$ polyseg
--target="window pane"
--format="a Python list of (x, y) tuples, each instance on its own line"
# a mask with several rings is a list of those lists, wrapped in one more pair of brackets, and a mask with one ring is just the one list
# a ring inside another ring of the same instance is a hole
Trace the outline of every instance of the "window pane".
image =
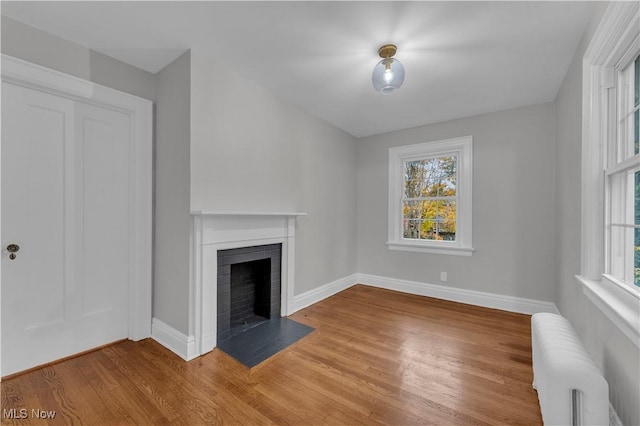
[(637, 233), (635, 228), (611, 225), (610, 263), (610, 274), (622, 281), (631, 284), (637, 282), (633, 275), (636, 275), (635, 262), (635, 251), (630, 249), (634, 246), (634, 238)]
[(457, 223), (456, 219), (457, 213), (457, 205), (456, 201), (443, 200), (435, 199), (437, 200), (403, 201), (403, 238), (408, 239), (437, 240), (455, 241), (456, 237)]
[(440, 224), (439, 233), (443, 240), (450, 241), (456, 241), (456, 221), (446, 220)]
[(437, 219), (435, 220), (428, 220), (423, 223), (421, 231), (421, 238), (429, 240), (440, 241), (455, 241), (456, 233), (456, 223), (452, 221)]
[(427, 236), (430, 230), (434, 228), (437, 214), (441, 201), (407, 201), (403, 202), (403, 238), (414, 239), (428, 239)]
[(444, 178), (452, 178), (456, 176), (457, 160), (456, 156), (448, 156), (446, 157), (441, 157), (436, 160), (436, 165), (438, 172), (438, 176)]
[(457, 174), (457, 156), (444, 156), (446, 157), (430, 158), (418, 160), (405, 161), (404, 166), (404, 198), (415, 198), (437, 196), (456, 196)]
[(420, 220), (409, 220), (405, 219), (403, 222), (403, 238), (410, 239), (419, 239)]
[(450, 177), (444, 178), (439, 182), (438, 191), (438, 196), (445, 197), (456, 197), (456, 191), (457, 179), (454, 175), (454, 177)]
[(634, 276), (633, 283), (639, 287), (640, 287), (640, 229), (634, 229), (635, 233), (635, 240), (636, 244), (634, 248), (633, 257), (633, 270)]
[(634, 104), (635, 106), (639, 106), (640, 102), (640, 56), (638, 56), (635, 61), (634, 64), (635, 71), (634, 84), (635, 89)]
[(426, 219), (432, 221), (439, 219), (440, 210), (441, 210), (442, 201), (438, 200), (432, 201), (421, 201), (421, 218)]
[(423, 161), (419, 160), (420, 161), (409, 161), (405, 162), (404, 173), (405, 178), (404, 185), (404, 198), (417, 198), (421, 196), (427, 184), (428, 180), (427, 175), (426, 177)]
[(432, 220), (422, 228), (424, 239), (437, 241), (443, 239), (439, 236), (439, 232), (440, 222)]
[(640, 225), (640, 170), (636, 169), (629, 171), (623, 171), (609, 176), (609, 273), (618, 279), (631, 284), (640, 285), (637, 278), (640, 271), (640, 234), (634, 225)]
[(635, 112), (628, 115), (628, 116), (620, 121), (619, 128), (619, 140), (618, 151), (615, 157), (610, 160), (612, 160), (611, 165), (625, 160), (634, 155), (635, 145), (636, 145), (634, 140), (635, 136)]
[(456, 201), (443, 201), (438, 212), (438, 218), (441, 222), (438, 228), (438, 234), (443, 240), (452, 241), (456, 241), (456, 228), (457, 206)]
[[(638, 56), (634, 63), (634, 105), (635, 109), (634, 116), (634, 144), (633, 153), (637, 155), (640, 151), (640, 113), (639, 109), (640, 101), (640, 56)], [(634, 274), (633, 281), (635, 285), (640, 287), (640, 229), (637, 228), (633, 230), (634, 235), (633, 252)], [(640, 171), (636, 171), (634, 175), (634, 225), (640, 225)]]
[(439, 207), (438, 216), (439, 219), (449, 221), (455, 222), (456, 220), (457, 208), (456, 201), (443, 200)]
[(425, 190), (422, 195), (424, 197), (435, 197), (439, 195), (439, 191), (440, 185), (441, 185), (440, 180), (429, 180), (426, 185)]
[(634, 106), (636, 110), (634, 114), (634, 148), (633, 153), (637, 155), (640, 151), (639, 133), (640, 121), (640, 111), (638, 110), (640, 103), (640, 56), (638, 56), (634, 63)]
[(609, 167), (632, 156), (639, 153), (640, 149), (639, 140), (639, 88), (640, 55), (634, 62), (618, 73), (618, 110), (616, 111), (618, 123), (618, 143), (617, 148), (611, 155)]
[(638, 56), (634, 63), (635, 72), (634, 81), (634, 105), (635, 109), (634, 116), (634, 154), (638, 154), (640, 151), (639, 135), (640, 119), (640, 111), (638, 110), (640, 101), (640, 56)]
[(419, 219), (421, 216), (421, 207), (422, 201), (404, 201), (403, 204), (403, 215), (404, 219)]
[(609, 177), (609, 186), (610, 184), (609, 193), (609, 219), (610, 223), (619, 224), (623, 224), (631, 222), (626, 220), (628, 216), (629, 206), (629, 198), (627, 188), (627, 184), (626, 173), (617, 173), (619, 174), (614, 174)]
[(633, 202), (634, 206), (634, 212), (633, 217), (634, 215), (633, 225), (640, 225), (640, 169), (634, 173), (634, 198)]
[(636, 110), (634, 114), (634, 148), (633, 153), (637, 155), (640, 151), (640, 131), (639, 133), (640, 125), (640, 110)]

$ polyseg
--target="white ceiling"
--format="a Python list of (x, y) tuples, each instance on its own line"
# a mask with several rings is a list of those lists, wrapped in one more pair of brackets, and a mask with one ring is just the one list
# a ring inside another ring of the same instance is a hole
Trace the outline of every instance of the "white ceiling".
[[(1, 2), (1, 14), (155, 73), (189, 48), (207, 54), (307, 111), (358, 137), (414, 127), (452, 119), (551, 101), (555, 97), (594, 7), (591, 2), (309, 2), (305, 1), (263, 2), (150, 2), (53, 2)], [(377, 47), (390, 41), (398, 46), (397, 58), (404, 64), (406, 71), (405, 83), (399, 92), (387, 96), (376, 93), (371, 86), (371, 71), (378, 60)]]

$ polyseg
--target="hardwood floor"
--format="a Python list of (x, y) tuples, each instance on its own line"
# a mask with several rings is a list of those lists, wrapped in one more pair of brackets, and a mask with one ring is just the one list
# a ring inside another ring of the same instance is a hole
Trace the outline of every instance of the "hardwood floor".
[[(529, 316), (460, 304), (357, 285), (289, 317), (316, 328), (315, 332), (250, 370), (218, 350), (187, 363), (151, 339), (138, 342), (124, 341), (88, 354), (1, 381), (2, 424), (117, 424), (231, 424), (332, 425), (381, 424), (494, 425), (503, 424), (538, 425), (542, 423), (536, 394), (531, 386), (532, 378)], [(54, 420), (36, 420), (33, 410), (56, 411)], [(15, 417), (26, 414), (26, 419), (9, 419)]]

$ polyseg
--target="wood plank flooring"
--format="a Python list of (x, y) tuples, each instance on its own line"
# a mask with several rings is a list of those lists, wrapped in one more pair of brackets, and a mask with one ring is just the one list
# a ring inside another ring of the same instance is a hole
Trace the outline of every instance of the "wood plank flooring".
[[(2, 424), (167, 425), (229, 424), (328, 425), (388, 424), (393, 425), (435, 424), (440, 425), (542, 425), (536, 394), (531, 386), (532, 378), (529, 316), (460, 304), (357, 285), (289, 317), (317, 330), (250, 370), (218, 349), (187, 363), (151, 339), (138, 342), (124, 341), (88, 354), (1, 381)], [(55, 419), (37, 419), (33, 410), (55, 411)]]

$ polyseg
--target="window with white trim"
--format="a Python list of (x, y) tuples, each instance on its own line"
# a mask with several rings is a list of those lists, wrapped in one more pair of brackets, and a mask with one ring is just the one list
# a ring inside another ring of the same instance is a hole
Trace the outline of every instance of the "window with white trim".
[(387, 243), (390, 249), (461, 255), (471, 255), (472, 251), (472, 158), (472, 136), (460, 138), (389, 148), (389, 239)]
[(614, 279), (626, 285), (640, 287), (640, 195), (639, 100), (640, 57), (637, 48), (633, 47), (622, 58), (615, 70), (615, 80), (614, 87), (610, 89), (610, 106), (612, 110), (609, 134), (606, 141), (605, 166), (605, 200), (606, 204), (605, 223), (606, 252), (605, 257), (605, 273)]
[(640, 160), (638, 153), (638, 85), (637, 74), (640, 51), (640, 2), (610, 2), (583, 58), (582, 182), (581, 203), (581, 261), (580, 274), (576, 276), (587, 298), (604, 313), (633, 344), (640, 348), (640, 312), (638, 308), (640, 292), (636, 277), (638, 236), (638, 175)]

